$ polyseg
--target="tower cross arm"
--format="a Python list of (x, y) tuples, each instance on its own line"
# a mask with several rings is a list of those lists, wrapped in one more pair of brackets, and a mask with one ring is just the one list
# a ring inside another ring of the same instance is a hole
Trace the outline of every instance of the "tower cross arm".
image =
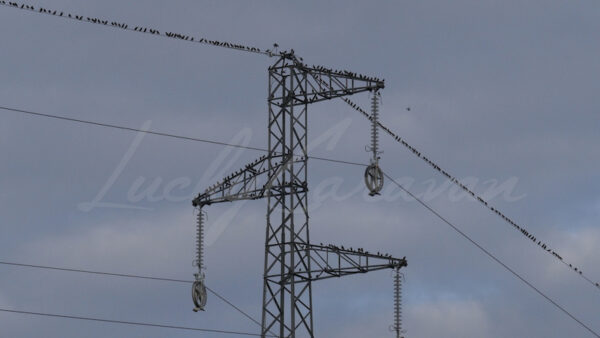
[(371, 253), (361, 248), (357, 249), (345, 248), (343, 246), (306, 244), (298, 244), (296, 249), (310, 251), (310, 270), (303, 270), (295, 275), (300, 279), (307, 281), (312, 281), (357, 274), (386, 269), (399, 269), (407, 266), (406, 257), (400, 258), (395, 258), (388, 254), (376, 253)]
[[(279, 187), (274, 185), (274, 180), (285, 167), (293, 160), (290, 156), (276, 155), (271, 157), (271, 168), (269, 168), (269, 156), (262, 156), (247, 165), (241, 169), (227, 176), (221, 180), (207, 188), (203, 193), (199, 193), (197, 197), (192, 201), (193, 206), (200, 207), (216, 203), (229, 202), (240, 200), (254, 200), (266, 197), (270, 194), (277, 194), (285, 192), (285, 187)], [(305, 187), (300, 187), (296, 189), (307, 188)]]
[(347, 96), (366, 91), (376, 91), (385, 87), (385, 83), (383, 79), (371, 76), (367, 76), (346, 70), (335, 70), (320, 66), (309, 66), (304, 64), (292, 56), (291, 58), (292, 62), (288, 64), (283, 63), (272, 66), (270, 70), (279, 75), (273, 79), (279, 82), (278, 86), (284, 86), (284, 82), (291, 77), (294, 84), (293, 89), (290, 93), (293, 97), (269, 97), (270, 101), (275, 104), (281, 106), (287, 106), (302, 105)]

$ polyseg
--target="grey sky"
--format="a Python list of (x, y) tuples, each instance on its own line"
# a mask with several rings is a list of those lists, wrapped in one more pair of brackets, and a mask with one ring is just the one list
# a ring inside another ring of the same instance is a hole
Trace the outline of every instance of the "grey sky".
[[(37, 0), (34, 5), (188, 34), (268, 48), (276, 41), (284, 49), (293, 48), (307, 62), (379, 76), (386, 79), (381, 121), (457, 177), (477, 181), (476, 192), (484, 193), (492, 180), (514, 183), (509, 196), (492, 196), (492, 203), (546, 242), (596, 280), (600, 280), (600, 147), (600, 62), (600, 3), (596, 1), (425, 1), (375, 2), (360, 1), (300, 2), (145, 1), (134, 4), (113, 0), (97, 1)], [(0, 111), (0, 260), (192, 279), (194, 219), (189, 198), (224, 173), (235, 170), (255, 158), (259, 153), (146, 135), (101, 201), (134, 206), (139, 209), (96, 208), (86, 212), (77, 207), (97, 196), (137, 136), (133, 133), (26, 116)], [(228, 142), (241, 135), (253, 146), (266, 147), (267, 68), (275, 59), (86, 24), (0, 7), (0, 105), (139, 128), (150, 120), (150, 129)], [(587, 337), (591, 335), (476, 249), (417, 203), (400, 198), (372, 200), (362, 193), (339, 199), (362, 184), (362, 168), (310, 161), (311, 240), (389, 252), (407, 259), (404, 311), (406, 337)], [(0, 266), (0, 307), (187, 326), (259, 332), (256, 325), (212, 296), (204, 314), (193, 313), (188, 285), (93, 276)], [(600, 293), (487, 210), (449, 189), (428, 200), (434, 208), (588, 325), (600, 332)], [(207, 251), (207, 283), (258, 319), (261, 307), (265, 201), (244, 203), (230, 221), (220, 217), (232, 212), (232, 205), (210, 206), (207, 219), (216, 236)], [(392, 337), (392, 278), (387, 271), (314, 283), (315, 328), (319, 337)], [(369, 124), (340, 100), (309, 107), (309, 139), (335, 129), (341, 133), (337, 143), (316, 145), (313, 155), (368, 162)], [(0, 336), (88, 337), (190, 337), (189, 332), (90, 323), (0, 313)], [(382, 168), (421, 194), (444, 185), (443, 178), (387, 136), (382, 136)], [(146, 189), (156, 183), (156, 192), (138, 201), (131, 188), (137, 183)], [(368, 94), (355, 97), (366, 108)], [(216, 170), (211, 180), (204, 176), (212, 165)], [(190, 185), (177, 190), (176, 182)], [(197, 334), (206, 338), (226, 335)]]

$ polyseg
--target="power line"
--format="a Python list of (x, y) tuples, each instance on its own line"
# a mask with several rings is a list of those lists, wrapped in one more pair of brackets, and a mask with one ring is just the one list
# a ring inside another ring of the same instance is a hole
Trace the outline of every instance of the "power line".
[[(32, 12), (54, 16), (77, 21), (84, 22), (131, 31), (169, 38), (215, 46), (271, 56), (276, 55), (282, 55), (269, 50), (262, 50), (258, 48), (203, 38), (197, 38), (179, 33), (167, 32), (162, 33), (158, 30), (139, 26), (131, 26), (127, 24), (91, 17), (76, 15), (61, 11), (42, 8), (37, 9), (33, 6), (22, 3), (0, 0), (0, 5)], [(593, 286), (600, 289), (600, 283), (595, 282), (584, 274), (580, 268), (564, 261), (561, 255), (540, 240), (530, 232), (496, 208), (492, 206), (480, 196), (475, 193), (455, 177), (451, 175), (434, 162), (426, 157), (419, 151), (378, 121), (379, 126), (397, 141), (407, 148), (433, 168), (442, 174), (453, 183), (465, 191), (487, 208), (516, 229), (542, 249), (553, 256)], [(371, 120), (370, 115), (347, 98), (341, 98), (348, 104)], [(363, 166), (365, 164), (316, 157), (312, 159)], [(226, 144), (221, 142), (209, 141), (201, 141), (206, 142), (263, 151), (267, 150), (257, 148)], [(149, 132), (147, 133), (178, 138), (198, 140), (193, 138), (179, 137), (163, 133)], [(110, 126), (110, 127), (145, 132), (133, 128)], [(104, 124), (91, 122), (77, 121), (99, 125)], [(75, 121), (76, 119), (63, 118), (63, 119)]]
[[(52, 313), (48, 313), (28, 311), (0, 308), (0, 312), (40, 316), (59, 318), (77, 320), (89, 321), (105, 323), (117, 324), (148, 327), (192, 331), (208, 332), (213, 333), (250, 336), (261, 336), (261, 334), (250, 333), (246, 332), (211, 329), (188, 327), (172, 325), (150, 323), (119, 320), (114, 320), (90, 317), (85, 316), (65, 315)], [(275, 337), (277, 336), (267, 335), (270, 337)]]
[[(183, 283), (192, 285), (193, 281), (178, 279), (160, 277), (146, 276), (130, 274), (117, 273), (96, 271), (92, 270), (77, 269), (42, 265), (38, 265), (4, 261), (0, 261), (0, 264), (4, 265), (51, 270), (66, 272), (72, 272), (89, 274), (113, 276), (114, 277), (120, 277), (140, 279), (160, 281)], [(261, 323), (242, 310), (217, 292), (206, 286), (207, 290), (227, 304), (261, 327)]]
[[(378, 122), (379, 126), (397, 141), (410, 150), (416, 155), (445, 176), (453, 183), (469, 193), (475, 199), (480, 202), (487, 208), (492, 211), (508, 223), (519, 229), (521, 233), (547, 252), (550, 253), (562, 263), (576, 273), (586, 281), (600, 290), (600, 283), (595, 282), (583, 274), (582, 270), (563, 260), (561, 256), (553, 250), (549, 249), (548, 246), (540, 241), (536, 243), (537, 238), (502, 213), (459, 181), (458, 179), (451, 175), (425, 156), (380, 122)], [(268, 152), (267, 149), (224, 142), (185, 136), (167, 133), (151, 131), (105, 123), (79, 119), (56, 115), (36, 112), (26, 110), (0, 106), (0, 109), (34, 116), (43, 117), (73, 122), (123, 130), (150, 134), (160, 136), (212, 144), (227, 146), (264, 152)], [(309, 158), (322, 161), (358, 166), (368, 166), (362, 163), (316, 156), (309, 156)], [(360, 107), (347, 98), (342, 98), (345, 102), (370, 120), (370, 115)]]
[(178, 40), (194, 43), (210, 45), (225, 48), (252, 53), (278, 57), (279, 53), (269, 50), (261, 50), (260, 48), (247, 46), (240, 44), (208, 39), (203, 37), (195, 37), (183, 34), (171, 32), (162, 32), (158, 30), (142, 26), (135, 26), (120, 22), (92, 17), (78, 15), (58, 10), (53, 10), (40, 7), (36, 8), (35, 6), (17, 2), (0, 0), (0, 5), (12, 8), (40, 14), (44, 14), (65, 19), (88, 23), (129, 31)]
[[(278, 55), (269, 50), (263, 51), (257, 48), (226, 42), (195, 37), (178, 33), (168, 32), (162, 33), (158, 30), (146, 27), (137, 26), (132, 29), (128, 24), (91, 17), (86, 17), (60, 11), (41, 8), (37, 9), (33, 6), (14, 2), (0, 1), (0, 5), (59, 17), (121, 29), (203, 44), (207, 44), (215, 46), (271, 56)], [(411, 146), (378, 121), (377, 124), (400, 143), (409, 149), (416, 155), (445, 176), (453, 183), (460, 187), (508, 223), (517, 229), (525, 236), (536, 243), (537, 238), (497, 209), (493, 207), (454, 177), (423, 155), (415, 148)], [(144, 132), (157, 135), (237, 147), (261, 151), (266, 151), (265, 149), (229, 144), (222, 142), (180, 136), (166, 133), (143, 131), (138, 129), (75, 119), (17, 110), (8, 108), (0, 107), (1, 108), (35, 115), (56, 118), (76, 122), (140, 132)], [(600, 289), (600, 284), (594, 282), (582, 273), (581, 269), (565, 262), (559, 254), (540, 241), (537, 241), (537, 245), (555, 257), (564, 264), (570, 268), (591, 284)], [(311, 157), (318, 160), (363, 166), (365, 165), (360, 163), (330, 159), (319, 157)], [(371, 120), (371, 118), (367, 113), (347, 98), (342, 98), (346, 102)]]
[[(179, 33), (171, 32), (162, 32), (158, 30), (142, 26), (134, 26), (121, 22), (112, 21), (94, 17), (84, 16), (69, 13), (63, 11), (48, 9), (40, 7), (36, 9), (35, 6), (16, 2), (0, 0), (0, 5), (12, 8), (40, 14), (44, 14), (56, 17), (103, 26), (124, 30), (183, 41), (214, 46), (265, 55), (271, 57), (275, 56), (294, 55), (293, 48), (289, 52), (285, 51), (277, 52), (278, 44), (273, 45), (274, 50), (268, 49), (262, 50), (256, 47), (252, 47), (240, 44), (207, 39), (203, 37), (196, 37)], [(380, 81), (379, 79), (351, 72), (336, 70), (326, 67), (313, 65), (312, 68), (332, 74), (345, 75), (352, 75), (364, 79), (368, 79)], [(294, 62), (299, 62), (303, 59), (299, 57)], [(302, 64), (303, 69), (309, 67), (306, 65)]]
[(490, 258), (503, 267), (525, 284), (547, 300), (553, 305), (571, 318), (595, 336), (600, 338), (600, 335), (593, 330), (548, 296), (541, 291), (519, 274), (504, 263), (490, 252), (483, 247), (452, 223), (427, 204), (396, 181), (386, 173), (384, 171), (384, 175), (397, 186), (402, 190), (413, 198), (420, 204), (440, 219), (472, 244), (474, 245)]
[[(533, 285), (470, 237), (456, 226), (419, 198), (396, 181), (386, 173), (384, 174), (387, 178), (432, 213), (439, 218), (493, 260), (499, 264), (520, 280), (539, 294), (560, 310), (596, 336), (600, 338), (598, 334), (553, 300)], [(71, 272), (119, 277), (161, 281), (182, 283), (189, 284), (193, 283), (192, 281), (180, 279), (119, 273), (106, 272), (71, 268), (29, 264), (4, 261), (0, 261), (0, 264), (12, 266), (42, 269), (53, 270), (65, 272)], [(213, 290), (207, 287), (207, 290), (238, 311), (258, 325), (261, 326), (259, 322)], [(59, 315), (49, 315), (54, 316), (62, 317)]]
[[(384, 125), (379, 121), (374, 122), (382, 129), (391, 136), (399, 143), (410, 150), (414, 154), (440, 173), (445, 176), (448, 180), (468, 193), (476, 200), (516, 229), (535, 244), (557, 259), (566, 266), (576, 273), (586, 281), (600, 290), (600, 283), (593, 281), (581, 272), (583, 271), (572, 264), (565, 262), (562, 257), (554, 250), (550, 249), (548, 245), (539, 240), (531, 233), (496, 208), (492, 206), (480, 196), (470, 189), (459, 180), (434, 162), (425, 156), (414, 147), (409, 144), (397, 134)], [(359, 112), (370, 121), (373, 122), (374, 116), (368, 113), (347, 97), (341, 97), (341, 99), (354, 109)], [(320, 83), (327, 88), (330, 88), (329, 84), (320, 79)]]
[[(27, 114), (57, 119), (106, 127), (131, 131), (142, 132), (162, 136), (215, 144), (243, 148), (260, 151), (267, 151), (264, 149), (232, 144), (228, 143), (182, 136), (158, 132), (154, 132), (138, 129), (78, 119), (71, 118), (55, 115), (38, 113), (34, 112), (0, 106), (0, 109)], [(456, 230), (462, 235), (512, 273), (518, 278), (533, 289), (566, 314), (594, 334), (600, 338), (596, 333), (543, 293), (507, 266), (492, 255), (486, 250), (461, 231), (422, 201), (407, 190), (386, 174), (389, 179), (434, 214)], [(130, 277), (170, 281), (185, 282), (189, 281), (175, 280), (171, 280), (167, 278), (148, 277), (122, 274), (106, 273), (102, 273), (84, 270), (57, 268), (52, 269), (59, 270), (94, 273), (125, 277)], [(327, 161), (351, 165), (366, 166), (365, 164), (350, 161), (336, 160), (320, 157), (309, 157), (319, 160)], [(394, 135), (390, 130), (379, 122), (380, 127)], [(355, 109), (366, 114), (370, 119), (369, 115), (356, 105)], [(21, 264), (11, 264), (18, 265), (27, 266)]]
[[(399, 143), (408, 149), (416, 156), (447, 178), (450, 182), (459, 187), (469, 194), (475, 200), (502, 219), (539, 247), (551, 255), (560, 262), (566, 266), (590, 284), (600, 290), (600, 283), (595, 282), (584, 274), (581, 269), (570, 263), (564, 261), (563, 257), (545, 243), (540, 240), (529, 231), (514, 221), (470, 189), (454, 176), (431, 160), (424, 155), (414, 147), (409, 144), (397, 134), (392, 131), (380, 122), (378, 122), (379, 127), (395, 139)], [(372, 116), (348, 98), (342, 98), (345, 102), (368, 119), (372, 120)]]
[[(227, 146), (263, 152), (268, 152), (268, 150), (263, 148), (248, 146), (212, 140), (185, 136), (161, 132), (152, 131), (129, 127), (80, 119), (50, 114), (41, 113), (32, 111), (1, 106), (0, 107), (1, 110), (10, 111), (25, 114), (32, 116), (43, 117), (79, 123), (97, 126), (101, 127), (117, 129), (142, 133), (172, 138), (218, 145)], [(309, 158), (322, 161), (360, 166), (367, 166), (361, 163), (322, 157), (314, 156), (309, 156)]]
[(1, 106), (0, 109), (4, 110), (26, 114), (34, 116), (43, 117), (67, 121), (91, 125), (104, 127), (149, 134), (166, 137), (213, 144), (234, 147), (264, 152), (268, 151), (266, 149), (249, 146), (246, 146), (223, 142), (205, 139), (184, 136), (160, 132), (151, 131), (135, 128), (111, 124), (79, 119), (56, 115), (51, 114), (47, 114), (25, 110)]

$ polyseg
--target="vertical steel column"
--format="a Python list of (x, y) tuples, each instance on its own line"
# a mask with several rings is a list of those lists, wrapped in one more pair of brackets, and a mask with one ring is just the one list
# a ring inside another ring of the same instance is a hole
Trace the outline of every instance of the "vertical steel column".
[(268, 124), (269, 162), (269, 175), (275, 174), (275, 157), (287, 159), (287, 163), (274, 180), (268, 192), (267, 223), (265, 247), (265, 256), (262, 325), (262, 336), (274, 333), (282, 337), (313, 337), (312, 301), (311, 279), (300, 279), (297, 274), (301, 272), (306, 273), (310, 271), (310, 252), (305, 245), (309, 243), (307, 196), (307, 104), (299, 104), (294, 98), (302, 96), (305, 100), (307, 82), (307, 75), (305, 71), (299, 70), (291, 60), (283, 55), (269, 70), (269, 120)]

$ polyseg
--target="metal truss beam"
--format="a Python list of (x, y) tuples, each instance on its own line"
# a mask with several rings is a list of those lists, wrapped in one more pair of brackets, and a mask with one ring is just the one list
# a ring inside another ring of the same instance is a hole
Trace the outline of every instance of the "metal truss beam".
[[(273, 182), (276, 176), (283, 170), (285, 166), (290, 165), (295, 159), (280, 155), (274, 155), (272, 159), (267, 156), (263, 156), (248, 164), (243, 168), (227, 176), (220, 181), (206, 189), (204, 193), (200, 193), (191, 203), (195, 206), (202, 206), (216, 203), (229, 202), (240, 200), (252, 200), (264, 198), (267, 193), (278, 195), (285, 194), (289, 187), (283, 186), (273, 186)], [(268, 166), (270, 160), (273, 166), (271, 175)], [(299, 189), (308, 189), (305, 187), (296, 187)]]
[[(371, 91), (381, 89), (385, 87), (384, 80), (373, 77), (366, 76), (347, 71), (334, 70), (318, 66), (309, 66), (302, 63), (292, 54), (285, 54), (277, 63), (269, 68), (269, 72), (275, 81), (275, 86), (271, 92), (270, 103), (281, 107), (286, 106), (304, 105), (321, 101), (347, 96), (366, 91)], [(285, 85), (281, 80), (288, 75), (294, 77), (294, 87), (288, 89), (283, 96), (283, 91), (278, 92), (279, 87)], [(282, 62), (282, 60), (290, 60), (293, 62)]]
[(297, 250), (305, 250), (310, 251), (311, 262), (313, 267), (309, 273), (297, 274), (301, 279), (313, 281), (331, 278), (370, 272), (385, 269), (399, 269), (407, 266), (406, 258), (395, 258), (389, 255), (379, 253), (375, 254), (370, 253), (361, 249), (354, 250), (341, 248), (333, 245), (324, 246), (320, 245), (309, 244), (307, 245), (299, 245)]

